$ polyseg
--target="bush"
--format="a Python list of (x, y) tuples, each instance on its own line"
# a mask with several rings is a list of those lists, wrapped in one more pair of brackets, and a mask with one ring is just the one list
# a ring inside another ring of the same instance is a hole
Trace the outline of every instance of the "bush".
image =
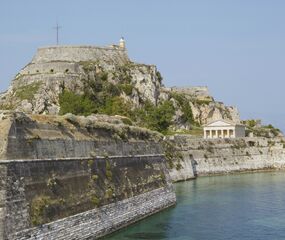
[(31, 101), (34, 97), (34, 96), (39, 90), (41, 86), (41, 83), (39, 82), (35, 82), (30, 84), (17, 88), (15, 95), (16, 97), (21, 99), (22, 100), (26, 100), (24, 99)]
[(131, 104), (127, 104), (121, 97), (114, 97), (110, 98), (107, 98), (105, 104), (99, 109), (99, 113), (101, 113), (111, 115), (118, 115), (130, 117), (132, 114), (131, 115), (131, 110), (129, 106)]
[(181, 118), (182, 122), (186, 123), (190, 123), (191, 124), (195, 123), (193, 115), (191, 106), (190, 105), (189, 101), (183, 94), (177, 93), (171, 93), (171, 97), (177, 102), (180, 107), (183, 114)]
[(81, 95), (76, 94), (72, 92), (65, 90), (60, 94), (59, 98), (60, 110), (59, 114), (63, 115), (67, 113), (71, 113), (77, 115), (84, 115), (86, 116), (96, 112), (96, 107), (92, 101), (86, 97)]
[(135, 117), (135, 120), (138, 120), (141, 125), (151, 129), (154, 130), (158, 131), (162, 133), (166, 133), (168, 129), (172, 122), (172, 118), (175, 112), (174, 106), (173, 105), (171, 101), (164, 101), (164, 102), (157, 106), (156, 106), (146, 101), (144, 109), (139, 109), (134, 113)]
[(133, 89), (133, 85), (131, 84), (119, 84), (119, 89), (124, 92), (125, 92), (126, 95), (130, 96), (132, 93)]
[(156, 71), (156, 77), (159, 83), (161, 83), (162, 82), (163, 78), (160, 72), (158, 71)]

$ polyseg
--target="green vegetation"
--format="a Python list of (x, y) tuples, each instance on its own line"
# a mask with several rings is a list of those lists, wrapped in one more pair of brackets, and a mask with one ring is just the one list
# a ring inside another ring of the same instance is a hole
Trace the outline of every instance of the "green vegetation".
[(39, 196), (32, 200), (30, 211), (31, 221), (33, 225), (34, 226), (39, 225), (50, 221), (55, 212), (56, 212), (64, 205), (65, 201), (61, 198), (57, 199), (52, 199), (51, 197), (47, 196)]
[(111, 165), (109, 161), (108, 162), (108, 157), (106, 157), (106, 176), (109, 181), (112, 180), (112, 176)]
[(90, 99), (85, 96), (76, 94), (72, 92), (65, 90), (59, 95), (60, 112), (58, 113), (62, 114), (71, 113), (77, 115), (83, 115), (87, 116), (97, 111), (94, 104)]
[(213, 99), (209, 97), (205, 97), (204, 99), (196, 99), (194, 102), (199, 105), (209, 105), (212, 101), (213, 103)]
[(121, 92), (125, 92), (126, 95), (129, 96), (132, 94), (133, 90), (133, 88), (134, 88), (132, 84), (128, 83), (122, 83), (124, 84), (119, 84), (118, 87), (121, 91)]
[(26, 100), (31, 101), (36, 93), (37, 93), (41, 85), (41, 83), (37, 82), (36, 82), (17, 88), (17, 90), (15, 92), (15, 96), (20, 99), (22, 100)]
[[(175, 167), (178, 171), (179, 170), (182, 168), (183, 168), (180, 162), (181, 161), (183, 161), (183, 156), (181, 152), (177, 150), (177, 149), (172, 142), (168, 141), (164, 141), (163, 144), (164, 152), (167, 163), (169, 168), (172, 169)], [(176, 163), (175, 165), (173, 164)]]
[(250, 119), (251, 120), (246, 120), (242, 122), (246, 127), (246, 136), (248, 136), (251, 134), (253, 134), (253, 136), (260, 137), (271, 138), (276, 137), (281, 133), (280, 129), (276, 128), (270, 124), (261, 126), (261, 122), (260, 120)]
[(134, 117), (140, 125), (149, 128), (149, 129), (158, 131), (164, 133), (166, 133), (168, 129), (172, 122), (172, 118), (175, 112), (174, 106), (173, 105), (171, 101), (165, 101), (156, 106), (155, 106), (149, 102), (145, 103), (145, 107), (142, 109), (138, 109), (134, 111)]
[(93, 113), (98, 113), (112, 115), (120, 115), (128, 117), (122, 121), (132, 126), (132, 121), (138, 122), (138, 125), (154, 130), (161, 132), (166, 132), (171, 123), (172, 118), (175, 112), (173, 105), (170, 101), (166, 101), (156, 106), (150, 103), (146, 103), (144, 108), (130, 109), (131, 103), (126, 102), (125, 100), (118, 96), (112, 96), (112, 92), (108, 91), (104, 91), (105, 96), (99, 95), (95, 97), (91, 94), (79, 95), (65, 89), (59, 97), (60, 109), (60, 114), (72, 113), (76, 115), (83, 115), (87, 116)]
[(94, 206), (98, 207), (100, 203), (100, 199), (96, 196), (95, 195), (91, 197), (91, 201)]
[(257, 127), (255, 122), (254, 120), (250, 120), (248, 121), (247, 122), (247, 128), (246, 133), (247, 137), (250, 133), (253, 133), (254, 136), (259, 137), (263, 137), (270, 138), (278, 136), (280, 133), (281, 132), (280, 129), (273, 127), (271, 124), (263, 126)]
[[(155, 105), (150, 102), (140, 99), (142, 107), (135, 107), (133, 104), (122, 97), (122, 92), (129, 96), (135, 91), (132, 81), (131, 71), (133, 66), (131, 63), (121, 66), (117, 66), (115, 70), (111, 72), (103, 72), (99, 64), (95, 62), (80, 62), (81, 65), (85, 73), (85, 77), (82, 79), (83, 87), (83, 94), (74, 93), (63, 86), (63, 90), (59, 97), (60, 111), (61, 115), (68, 113), (79, 115), (101, 114), (125, 116), (124, 123), (131, 125), (135, 123), (139, 126), (148, 128), (165, 134), (169, 132), (169, 127), (173, 124), (172, 120), (175, 113), (173, 102), (168, 100), (161, 102), (157, 105)], [(180, 120), (184, 123), (199, 125), (194, 121), (191, 106), (188, 100), (184, 94), (173, 93), (172, 98), (176, 100), (183, 113)], [(201, 129), (190, 130), (194, 135), (201, 135)], [(160, 73), (156, 71), (156, 77), (161, 80), (163, 80)]]
[(251, 120), (245, 121), (245, 125), (246, 124), (250, 127), (252, 128), (256, 126), (257, 124), (256, 120), (252, 119)]
[(11, 104), (0, 104), (0, 110), (13, 110), (15, 107)]
[(156, 71), (156, 77), (159, 83), (161, 83), (162, 82), (163, 78), (160, 72), (158, 71)]
[(181, 170), (183, 168), (180, 162), (178, 162), (175, 167), (177, 171)]
[(180, 93), (171, 93), (171, 97), (177, 102), (181, 109), (183, 113), (182, 117), (181, 118), (182, 122), (191, 124), (195, 124), (198, 125), (194, 120), (191, 106), (189, 101), (185, 95)]
[(105, 192), (105, 198), (112, 198), (113, 196), (113, 192), (112, 188), (108, 188)]
[(93, 173), (92, 177), (91, 177), (94, 182), (98, 180), (97, 179), (100, 177), (98, 175), (94, 174)]
[(169, 130), (166, 132), (166, 135), (184, 134), (188, 134), (193, 136), (202, 137), (203, 135), (203, 129), (202, 127), (192, 126), (191, 125), (192, 129), (186, 130), (185, 129), (177, 131)]

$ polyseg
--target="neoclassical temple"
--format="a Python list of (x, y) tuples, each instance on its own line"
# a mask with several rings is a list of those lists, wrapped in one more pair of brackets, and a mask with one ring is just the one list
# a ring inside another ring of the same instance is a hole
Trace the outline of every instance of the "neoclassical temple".
[(234, 138), (245, 137), (245, 126), (241, 124), (235, 123), (225, 120), (217, 120), (204, 125), (204, 138), (206, 139), (225, 138)]

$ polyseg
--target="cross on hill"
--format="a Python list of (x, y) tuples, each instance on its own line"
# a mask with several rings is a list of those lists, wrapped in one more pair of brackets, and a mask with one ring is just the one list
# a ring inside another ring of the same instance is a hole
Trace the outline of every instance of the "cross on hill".
[(56, 42), (58, 46), (59, 43), (59, 29), (61, 29), (61, 26), (58, 25), (58, 22), (57, 22), (55, 27), (53, 28), (56, 29)]

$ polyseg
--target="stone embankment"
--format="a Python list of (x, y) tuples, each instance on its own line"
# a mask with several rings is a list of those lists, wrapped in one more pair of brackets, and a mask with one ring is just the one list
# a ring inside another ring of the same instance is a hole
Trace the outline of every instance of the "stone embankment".
[(285, 167), (285, 141), (281, 138), (261, 138), (257, 137), (251, 138), (223, 139), (204, 140), (202, 139), (192, 138), (186, 135), (177, 135), (169, 139), (176, 152), (175, 156), (171, 155), (168, 162), (171, 166), (170, 175), (174, 181), (179, 181), (189, 179), (198, 176), (216, 174), (225, 174), (237, 172), (253, 171), (275, 169), (281, 169)]
[(161, 135), (148, 130), (122, 124), (119, 119), (110, 117), (103, 122), (97, 116), (81, 117), (76, 117), (72, 115), (60, 116), (27, 115), (22, 113), (6, 112), (1, 112), (0, 117), (1, 136), (0, 153), (0, 239), (60, 239), (64, 240), (77, 239), (94, 239), (110, 233), (150, 215), (175, 204), (176, 200), (166, 163), (160, 147)]

